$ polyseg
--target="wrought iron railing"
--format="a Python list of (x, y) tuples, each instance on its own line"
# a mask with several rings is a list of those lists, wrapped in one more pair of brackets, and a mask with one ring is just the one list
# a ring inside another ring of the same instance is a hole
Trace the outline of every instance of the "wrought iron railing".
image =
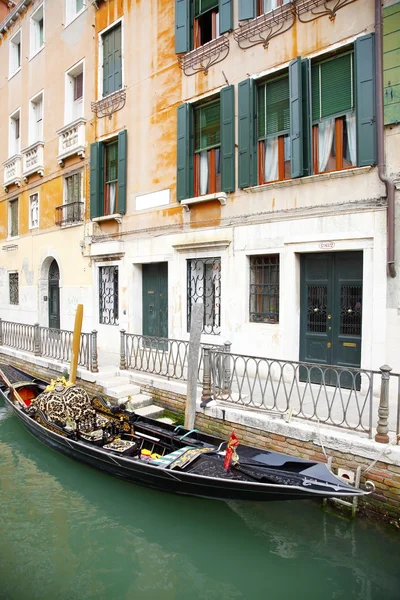
[[(65, 330), (42, 327), (38, 324), (30, 325), (5, 321), (0, 318), (0, 345), (8, 346), (20, 350), (33, 353), (37, 356), (44, 356), (65, 362), (71, 361), (73, 332)], [(78, 361), (79, 365), (93, 372), (98, 372), (97, 353), (97, 331), (94, 330), (89, 333), (81, 333), (80, 346)]]
[(60, 226), (68, 224), (72, 224), (82, 222), (84, 217), (84, 202), (72, 202), (56, 207), (56, 213), (55, 224)]

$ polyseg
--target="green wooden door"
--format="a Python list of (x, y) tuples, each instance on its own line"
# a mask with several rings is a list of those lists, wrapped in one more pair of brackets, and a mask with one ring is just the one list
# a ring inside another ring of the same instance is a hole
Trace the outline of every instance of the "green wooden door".
[[(362, 305), (362, 279), (363, 259), (362, 252), (344, 252), (340, 253), (325, 253), (301, 255), (301, 303), (300, 326), (300, 361), (347, 367), (360, 367), (361, 355)], [(333, 385), (337, 384), (337, 376), (333, 370), (326, 373), (326, 384)], [(340, 383), (342, 387), (352, 387), (352, 377), (343, 373)], [(312, 381), (321, 382), (321, 373), (316, 369), (312, 370)], [(301, 379), (305, 379), (305, 369), (301, 373)], [(355, 383), (359, 388), (359, 377)]]
[(53, 260), (51, 264), (49, 269), (48, 284), (48, 297), (49, 319), (49, 328), (60, 329), (60, 306), (59, 283), (59, 268), (56, 260)]
[(166, 338), (168, 337), (168, 263), (154, 263), (143, 265), (142, 271), (143, 277), (142, 281), (143, 293), (143, 335)]

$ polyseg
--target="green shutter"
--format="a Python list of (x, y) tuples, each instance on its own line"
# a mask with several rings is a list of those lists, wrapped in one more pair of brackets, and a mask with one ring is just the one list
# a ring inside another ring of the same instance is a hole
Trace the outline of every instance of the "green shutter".
[(117, 212), (121, 214), (126, 214), (126, 200), (127, 192), (126, 188), (127, 184), (127, 131), (123, 130), (118, 133), (118, 205)]
[(121, 24), (118, 25), (103, 35), (103, 96), (104, 96), (122, 88), (122, 68), (121, 45)]
[(270, 135), (277, 135), (289, 132), (290, 124), (289, 82), (289, 78), (285, 76), (272, 81), (258, 87), (258, 138), (263, 139)]
[(291, 156), (291, 177), (295, 178), (303, 175), (303, 138), (302, 115), (302, 83), (301, 58), (298, 57), (289, 63), (289, 77), (290, 99), (290, 134)]
[(104, 145), (100, 142), (91, 143), (90, 160), (90, 218), (92, 219), (103, 215), (104, 197)]
[(312, 164), (312, 121), (311, 98), (311, 64), (310, 59), (302, 59), (302, 107), (303, 129), (303, 176), (308, 176), (313, 173)]
[(312, 99), (313, 121), (336, 115), (343, 114), (350, 111), (354, 108), (353, 56), (350, 52), (343, 55), (313, 65), (312, 70)]
[(195, 109), (195, 152), (200, 152), (220, 146), (221, 131), (220, 122), (220, 99), (214, 100)]
[(377, 158), (377, 132), (376, 115), (375, 92), (375, 43), (374, 34), (369, 34), (356, 39), (355, 44), (355, 64), (356, 86), (356, 116), (357, 138), (357, 166), (364, 166), (376, 164)]
[(220, 34), (228, 32), (233, 29), (233, 0), (219, 0), (219, 30)]
[(194, 183), (193, 178), (194, 153), (193, 142), (193, 107), (189, 104), (183, 104), (178, 107), (177, 114), (177, 200), (179, 201), (193, 196)]
[(391, 124), (400, 122), (400, 2), (383, 9), (383, 91), (384, 113), (384, 125)]
[(175, 52), (178, 54), (188, 52), (190, 49), (190, 0), (175, 0)]
[(210, 10), (218, 8), (219, 2), (219, 0), (195, 0), (195, 17), (197, 17), (201, 15)]
[(256, 0), (239, 0), (238, 12), (238, 16), (239, 20), (245, 20), (255, 18), (257, 13), (256, 8)]
[(252, 79), (248, 79), (238, 83), (238, 144), (239, 148), (238, 165), (238, 188), (244, 188), (255, 184), (254, 169), (256, 171), (254, 145), (254, 112), (253, 97), (254, 83)]
[(221, 136), (221, 189), (225, 192), (233, 192), (235, 189), (235, 141), (234, 96), (234, 85), (223, 87), (220, 93), (220, 108)]

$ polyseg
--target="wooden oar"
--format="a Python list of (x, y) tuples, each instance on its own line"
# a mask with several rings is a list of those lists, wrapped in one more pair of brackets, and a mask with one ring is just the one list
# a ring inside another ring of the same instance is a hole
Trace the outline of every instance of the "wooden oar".
[(11, 391), (15, 400), (16, 400), (25, 408), (27, 406), (20, 395), (4, 373), (0, 368), (0, 377)]
[(82, 327), (83, 313), (83, 305), (78, 303), (75, 318), (75, 322), (73, 335), (71, 360), (69, 381), (75, 385), (80, 346), (80, 340)]

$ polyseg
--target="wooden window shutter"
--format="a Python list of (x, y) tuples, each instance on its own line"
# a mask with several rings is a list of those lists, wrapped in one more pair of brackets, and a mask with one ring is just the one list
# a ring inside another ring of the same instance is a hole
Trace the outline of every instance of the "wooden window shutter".
[(238, 11), (238, 16), (239, 20), (245, 20), (255, 18), (257, 14), (256, 8), (256, 4), (257, 0), (239, 0)]
[(190, 49), (190, 6), (191, 4), (190, 0), (175, 0), (175, 52), (178, 54), (188, 52)]
[(312, 131), (311, 96), (311, 64), (310, 59), (302, 59), (302, 103), (303, 133), (303, 176), (307, 176), (312, 175), (313, 171), (312, 166)]
[(254, 83), (252, 79), (246, 79), (238, 84), (238, 144), (239, 148), (238, 165), (238, 188), (244, 188), (255, 184), (256, 180), (254, 177), (254, 165), (256, 160), (254, 149), (254, 101), (253, 97)]
[(355, 63), (356, 85), (356, 117), (357, 139), (357, 166), (366, 166), (376, 164), (377, 160), (377, 133), (376, 114), (375, 91), (375, 41), (374, 34), (369, 34), (356, 39), (355, 44)]
[(177, 110), (177, 200), (179, 201), (193, 196), (194, 187), (193, 176), (194, 152), (193, 127), (193, 107), (189, 104), (181, 104)]
[(384, 125), (400, 123), (400, 2), (396, 3), (383, 9), (383, 90), (384, 112)]
[(122, 88), (122, 68), (121, 45), (121, 24), (118, 25), (103, 35), (103, 97)]
[(291, 177), (295, 178), (303, 175), (303, 139), (302, 116), (302, 82), (301, 59), (302, 58), (298, 57), (289, 63), (289, 78), (290, 100), (290, 134), (291, 156)]
[(127, 130), (123, 130), (118, 133), (118, 205), (117, 209), (118, 213), (122, 214), (126, 214), (126, 200), (127, 192), (126, 188), (127, 184)]
[(221, 189), (225, 192), (233, 192), (235, 189), (235, 134), (234, 85), (223, 87), (220, 93), (220, 112), (221, 134)]
[(104, 145), (100, 142), (91, 143), (90, 158), (90, 218), (92, 219), (103, 215), (104, 197)]
[(233, 0), (219, 0), (219, 30), (221, 34), (231, 31), (233, 28)]
[(352, 53), (348, 53), (313, 65), (312, 70), (312, 100), (313, 120), (321, 119), (351, 111), (354, 107), (353, 61)]

